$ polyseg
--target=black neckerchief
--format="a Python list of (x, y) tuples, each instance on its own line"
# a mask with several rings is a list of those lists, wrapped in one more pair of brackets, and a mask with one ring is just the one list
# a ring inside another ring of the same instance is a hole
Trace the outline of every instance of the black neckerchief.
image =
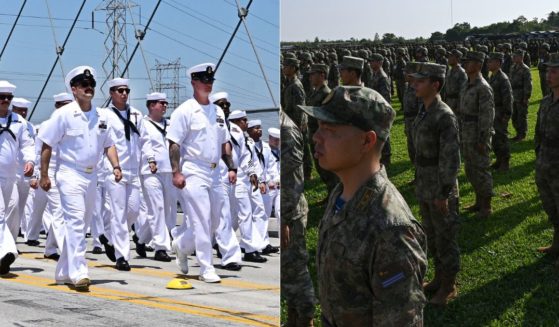
[(258, 147), (257, 146), (255, 141), (255, 145), (254, 147), (256, 151), (257, 155), (257, 156), (259, 160), (262, 164), (264, 167), (265, 163), (265, 160), (262, 152), (264, 151), (259, 151)]
[(11, 131), (10, 126), (12, 122), (12, 114), (10, 111), (7, 121), (7, 125), (5, 126), (0, 126), (0, 135), (4, 132), (8, 132), (12, 137), (14, 140), (15, 141), (16, 141), (16, 137), (12, 130)]
[(251, 160), (253, 160), (253, 153), (248, 143), (248, 137), (245, 136), (245, 145), (251, 156)]
[(164, 136), (166, 136), (166, 129), (167, 125), (166, 123), (166, 119), (163, 120), (163, 122), (164, 128), (159, 127), (157, 123), (156, 123), (150, 118), (149, 120), (156, 129)]
[(271, 152), (274, 157), (275, 157), (277, 162), (281, 161), (280, 160), (280, 159), (277, 153), (276, 154), (277, 150), (272, 149)]
[(137, 128), (130, 120), (130, 108), (127, 108), (126, 113), (126, 119), (121, 116), (119, 110), (112, 106), (112, 109), (114, 112), (119, 118), (123, 124), (125, 128), (125, 136), (128, 142), (129, 140), (130, 142), (130, 130), (133, 129), (131, 130), (139, 136), (139, 132)]

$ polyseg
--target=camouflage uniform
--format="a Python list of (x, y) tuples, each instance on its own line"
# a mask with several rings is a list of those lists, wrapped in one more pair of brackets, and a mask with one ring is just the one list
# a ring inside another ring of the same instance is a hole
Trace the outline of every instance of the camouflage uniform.
[(306, 52), (301, 55), (301, 62), (303, 63), (300, 68), (301, 78), (301, 82), (303, 86), (303, 88), (306, 94), (310, 93), (311, 89), (310, 81), (309, 77), (310, 73), (310, 68), (312, 64), (312, 58), (310, 53)]
[[(331, 192), (338, 182), (337, 176), (333, 173), (322, 169), (318, 163), (318, 159), (314, 159), (315, 167), (321, 179), (325, 184), (327, 188), (328, 193)], [(319, 88), (312, 91), (312, 92), (307, 99), (306, 104), (310, 106), (320, 106), (326, 97), (331, 91), (327, 85), (324, 85)], [(312, 117), (308, 117), (309, 121), (309, 136), (310, 140), (311, 154), (314, 153), (314, 142), (312, 142), (312, 138), (314, 134), (318, 128), (318, 123), (316, 119)]]
[(396, 60), (393, 75), (396, 85), (396, 89), (398, 98), (401, 104), (403, 103), (404, 95), (406, 88), (406, 83), (404, 74), (404, 70), (406, 65), (406, 62), (404, 56), (404, 50), (401, 48), (397, 49), (398, 57)]
[(545, 46), (545, 44), (543, 44), (541, 48), (545, 50), (547, 47), (547, 51), (541, 53), (540, 56), (538, 64), (538, 68), (540, 79), (540, 85), (543, 97), (548, 96), (546, 95), (550, 94), (550, 89), (547, 85), (546, 76), (546, 70), (547, 66), (544, 64), (549, 61), (550, 55), (548, 51), (549, 51), (549, 45)]
[(306, 248), (305, 233), (307, 220), (308, 206), (304, 194), (303, 159), (303, 138), (298, 128), (288, 116), (281, 112), (280, 116), (281, 124), (281, 159), (282, 181), (281, 200), (282, 224), (288, 224), (290, 231), (290, 244), (281, 251), (281, 295), (286, 301), (289, 308), (296, 311), (296, 316), (289, 319), (299, 319), (304, 320), (313, 319), (316, 300), (313, 286), (308, 267), (308, 253)]
[(413, 123), (418, 113), (420, 104), (420, 100), (416, 97), (416, 93), (411, 83), (408, 83), (407, 87), (404, 94), (403, 111), (404, 117), (405, 133), (407, 140), (407, 144), (408, 154), (411, 162), (414, 163), (415, 161), (415, 148), (413, 140)]
[(518, 137), (525, 138), (527, 131), (527, 123), (528, 103), (532, 90), (532, 81), (529, 67), (522, 63), (523, 64), (514, 64), (512, 65), (509, 77), (513, 92), (513, 107), (512, 122)]
[[(367, 179), (346, 204), (341, 198), (343, 185), (339, 183), (332, 193), (319, 227), (319, 238), (317, 250), (317, 275), (322, 313), (323, 326), (421, 326), (423, 322), (423, 309), (425, 302), (422, 284), (427, 265), (425, 236), (421, 225), (416, 221), (402, 196), (388, 179), (385, 170), (382, 166), (371, 178)], [(332, 123), (352, 125), (365, 131), (374, 130), (380, 140), (387, 140), (395, 113), (388, 103), (376, 92), (366, 88), (354, 87), (338, 87), (320, 108), (306, 106), (305, 111), (319, 119)]]
[(389, 79), (387, 75), (381, 67), (378, 72), (373, 71), (370, 86), (371, 84), (371, 88), (381, 94), (387, 102), (391, 103), (390, 88), (390, 84)]
[[(554, 243), (558, 242), (559, 224), (559, 168), (559, 127), (559, 98), (554, 98), (554, 94), (552, 93), (542, 99), (538, 112), (534, 138), (536, 153), (536, 182), (542, 203), (544, 209), (555, 230)], [(555, 67), (559, 67), (559, 54), (554, 53), (546, 64)]]
[[(462, 152), (464, 159), (465, 169), (466, 175), (472, 186), (478, 198), (491, 198), (493, 185), (492, 177), (489, 169), (490, 163), (490, 157), (491, 139), (493, 132), (493, 124), (495, 112), (493, 94), (491, 87), (480, 74), (473, 81), (469, 81), (467, 85), (462, 89), (460, 106), (461, 134)], [(482, 153), (478, 148), (478, 144), (482, 144), (486, 147)]]
[(512, 113), (513, 99), (511, 84), (508, 78), (501, 69), (496, 72), (489, 78), (489, 83), (493, 91), (495, 108), (495, 117), (493, 125), (495, 133), (492, 139), (492, 144), (497, 160), (496, 167), (506, 163), (507, 169), (510, 156), (510, 148), (508, 136), (508, 124)]
[[(420, 205), (420, 210), (429, 245), (429, 249), (433, 256), (436, 270), (455, 276), (460, 269), (460, 254), (457, 239), (459, 225), (458, 206), (458, 188), (457, 175), (460, 168), (460, 148), (457, 119), (451, 109), (437, 96), (436, 100), (426, 109), (422, 103), (420, 112), (414, 122), (413, 132), (416, 155), (415, 159), (416, 173), (416, 196)], [(434, 204), (435, 199), (448, 199), (449, 212), (446, 216), (441, 214)]]
[(329, 56), (330, 60), (331, 60), (328, 77), (328, 87), (332, 89), (338, 86), (340, 82), (340, 75), (338, 67), (337, 57), (336, 53), (331, 53)]
[(459, 115), (460, 93), (461, 89), (467, 84), (467, 75), (464, 69), (459, 65), (457, 65), (448, 69), (445, 78), (445, 84), (443, 93), (442, 98), (445, 103), (450, 107), (457, 116)]

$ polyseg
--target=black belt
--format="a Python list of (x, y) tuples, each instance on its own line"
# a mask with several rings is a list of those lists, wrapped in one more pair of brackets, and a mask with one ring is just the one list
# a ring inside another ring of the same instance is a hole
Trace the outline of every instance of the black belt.
[(476, 115), (469, 115), (465, 114), (464, 116), (463, 114), (463, 118), (464, 122), (477, 122), (478, 120), (478, 116)]
[(428, 158), (420, 156), (416, 156), (415, 158), (415, 162), (417, 166), (423, 167), (438, 166), (439, 162), (439, 158), (438, 157)]

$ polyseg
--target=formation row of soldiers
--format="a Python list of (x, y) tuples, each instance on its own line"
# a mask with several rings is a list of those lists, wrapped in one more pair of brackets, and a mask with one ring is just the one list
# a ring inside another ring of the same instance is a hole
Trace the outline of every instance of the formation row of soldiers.
[[(268, 129), (269, 143), (263, 140), (261, 120), (248, 120), (246, 112), (238, 110), (231, 112), (227, 92), (212, 93), (215, 64), (205, 63), (188, 69), (195, 95), (174, 110), (170, 119), (165, 118), (168, 102), (164, 93), (153, 92), (146, 96), (147, 116), (128, 103), (131, 90), (127, 79), (117, 78), (108, 82), (111, 100), (107, 108), (97, 108), (92, 105), (96, 85), (95, 70), (88, 66), (78, 66), (67, 74), (65, 84), (72, 94), (62, 93), (54, 96), (55, 109), (50, 118), (36, 128), (25, 119), (30, 102), (14, 96), (16, 87), (7, 81), (0, 81), (0, 156), (4, 168), (0, 174), (1, 195), (0, 210), (0, 275), (7, 274), (18, 255), (16, 240), (20, 228), (27, 245), (38, 246), (41, 227), (48, 233), (44, 257), (58, 261), (54, 278), (57, 283), (73, 285), (77, 290), (88, 290), (90, 282), (86, 260), (86, 231), (92, 233), (94, 254), (105, 253), (118, 270), (130, 271), (130, 229), (134, 230), (133, 238), (138, 256), (145, 257), (150, 246), (155, 251), (154, 260), (171, 262), (168, 251), (174, 251), (181, 273), (188, 274), (188, 256), (194, 253), (200, 266), (200, 280), (211, 283), (221, 281), (212, 263), (214, 248), (221, 261), (221, 269), (241, 271), (241, 261), (264, 263), (268, 260), (260, 254), (278, 253), (279, 249), (271, 245), (268, 238), (268, 220), (274, 210), (275, 217), (280, 218), (280, 131), (276, 128)], [(177, 227), (177, 200), (184, 213), (184, 221)]]
[[(463, 160), (467, 177), (476, 193), (476, 202), (465, 209), (476, 213), (479, 218), (488, 218), (492, 212), (493, 185), (490, 166), (503, 172), (509, 170), (510, 151), (507, 128), (511, 116), (517, 133), (513, 140), (520, 141), (526, 137), (528, 104), (532, 90), (530, 69), (524, 62), (526, 52), (518, 48), (511, 55), (508, 74), (503, 71), (507, 53), (452, 49), (443, 64), (428, 62), (426, 49), (420, 49), (415, 62), (405, 62), (402, 74), (404, 78), (402, 104), (409, 156), (415, 168), (415, 185), (422, 221), (420, 230), (407, 230), (405, 246), (396, 234), (387, 241), (382, 230), (395, 223), (390, 213), (392, 204), (405, 212), (407, 205), (371, 201), (379, 190), (378, 185), (371, 185), (370, 194), (355, 192), (356, 199), (344, 198), (345, 189), (351, 180), (344, 178), (343, 170), (325, 159), (328, 148), (325, 140), (330, 135), (342, 143), (342, 125), (350, 125), (366, 132), (373, 130), (384, 146), (389, 137), (375, 123), (378, 118), (383, 122), (380, 126), (392, 125), (374, 114), (374, 109), (390, 105), (384, 94), (387, 89), (374, 84), (378, 91), (368, 88), (366, 82), (360, 80), (368, 66), (363, 58), (347, 55), (339, 65), (329, 66), (339, 72), (342, 86), (327, 92), (328, 65), (314, 63), (308, 71), (310, 82), (318, 78), (322, 83), (312, 83), (311, 98), (307, 97), (307, 106), (302, 103), (294, 104), (295, 98), (302, 102), (305, 89), (297, 74), (302, 62), (293, 54), (285, 53), (283, 63), (285, 78), (282, 108), (304, 135), (299, 122), (317, 117), (319, 126), (312, 137), (321, 169), (335, 171), (343, 187), (329, 188), (330, 196), (320, 227), (317, 260), (318, 281), (323, 324), (344, 326), (359, 321), (368, 324), (406, 325), (420, 322), (426, 294), (433, 294), (430, 303), (444, 305), (457, 296), (456, 277), (460, 269), (460, 255), (457, 239), (459, 227), (459, 190), (457, 176)], [(552, 124), (557, 124), (559, 96), (559, 54), (553, 52), (541, 64), (545, 72), (542, 85), (550, 91), (541, 102), (535, 134), (536, 150), (536, 181), (544, 209), (555, 229), (552, 246), (537, 249), (548, 254), (559, 255), (559, 197), (556, 172), (558, 135)], [(312, 315), (313, 291), (308, 279), (291, 279), (301, 284), (292, 291), (299, 290), (298, 296), (285, 292), (289, 313), (295, 320)], [(376, 242), (393, 244), (393, 261), (375, 263), (369, 256), (378, 252), (365, 246), (371, 238)], [(424, 235), (435, 264), (435, 276), (433, 281), (422, 283), (426, 265)], [(366, 58), (372, 70), (378, 70), (384, 61), (381, 53), (375, 53)], [(298, 264), (291, 275), (308, 274), (305, 255), (300, 255)], [(377, 289), (370, 283), (376, 270), (381, 268), (381, 287)], [(382, 219), (385, 224), (382, 228), (354, 220)], [(304, 253), (304, 242), (291, 241), (291, 246), (300, 248), (295, 253)], [(336, 152), (339, 157), (349, 156), (351, 147), (346, 144), (345, 151)], [(490, 153), (493, 148), (497, 159), (491, 166)], [(483, 75), (484, 66), (488, 68), (487, 79)], [(367, 265), (368, 272), (363, 275), (363, 263)], [(349, 263), (338, 264), (341, 256)], [(386, 309), (385, 305), (393, 306), (394, 312)], [(403, 299), (398, 304), (389, 299)], [(284, 249), (282, 257), (290, 253)], [(362, 239), (355, 235), (368, 235)], [(392, 82), (382, 82), (390, 87)], [(383, 174), (383, 167), (376, 175)], [(351, 203), (351, 209), (344, 209)]]

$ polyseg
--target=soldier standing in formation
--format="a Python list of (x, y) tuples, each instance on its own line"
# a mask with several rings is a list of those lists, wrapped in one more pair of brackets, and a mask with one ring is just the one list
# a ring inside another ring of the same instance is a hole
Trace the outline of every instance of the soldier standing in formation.
[(527, 123), (528, 105), (532, 90), (532, 82), (530, 68), (523, 63), (523, 58), (524, 52), (521, 50), (516, 50), (513, 54), (513, 64), (510, 71), (509, 77), (513, 92), (513, 107), (512, 120), (513, 126), (516, 132), (516, 136), (512, 139), (515, 141), (521, 141), (525, 139), (527, 131)]

